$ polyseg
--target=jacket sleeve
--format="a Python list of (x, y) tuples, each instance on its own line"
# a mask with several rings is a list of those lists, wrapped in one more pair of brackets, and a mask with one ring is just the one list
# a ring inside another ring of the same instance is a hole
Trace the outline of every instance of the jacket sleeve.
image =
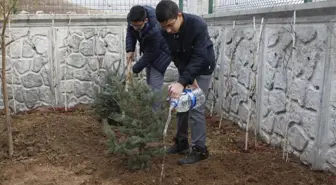
[(128, 22), (127, 26), (126, 41), (126, 52), (134, 52), (135, 50), (136, 42), (137, 40), (135, 34), (133, 33), (131, 29), (132, 29), (130, 25), (130, 22), (128, 21), (129, 13), (127, 16), (127, 24)]
[(160, 41), (157, 39), (160, 38), (158, 34), (161, 32), (156, 32), (148, 36), (144, 42), (146, 42), (146, 46), (144, 49), (143, 55), (142, 56), (136, 63), (133, 67), (133, 71), (134, 73), (138, 73), (140, 72), (151, 63), (160, 56)]
[(207, 60), (206, 61), (206, 56), (209, 36), (208, 35), (208, 30), (206, 25), (202, 25), (198, 30), (200, 31), (196, 34), (195, 39), (193, 45), (193, 49), (190, 61), (183, 73), (181, 74), (180, 75), (178, 82), (182, 84), (184, 87), (188, 85), (191, 85), (197, 76), (201, 75), (204, 70), (204, 69), (209, 67), (209, 64)]

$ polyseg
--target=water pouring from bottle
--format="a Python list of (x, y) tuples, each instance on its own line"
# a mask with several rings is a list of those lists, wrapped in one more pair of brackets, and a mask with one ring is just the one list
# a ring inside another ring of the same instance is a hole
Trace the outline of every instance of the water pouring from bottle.
[[(170, 104), (168, 116), (164, 129), (163, 134), (163, 138), (164, 152), (166, 152), (166, 137), (169, 124), (171, 121), (171, 113), (174, 109), (175, 112), (186, 112), (190, 110), (198, 107), (204, 104), (206, 98), (202, 90), (198, 85), (197, 81), (195, 79), (194, 82), (191, 86), (187, 87), (189, 88), (184, 89), (180, 97), (178, 98), (170, 98), (169, 96), (169, 106)], [(160, 183), (161, 185), (164, 174), (165, 153), (164, 153), (161, 172)]]

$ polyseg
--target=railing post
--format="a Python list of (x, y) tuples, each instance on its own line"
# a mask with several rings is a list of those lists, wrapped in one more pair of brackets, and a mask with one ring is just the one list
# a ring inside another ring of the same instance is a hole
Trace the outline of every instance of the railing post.
[(183, 0), (179, 0), (179, 8), (182, 13), (183, 10)]
[(213, 6), (214, 4), (213, 0), (209, 0), (209, 4), (208, 7), (209, 5), (208, 9), (208, 13), (211, 14), (213, 13)]

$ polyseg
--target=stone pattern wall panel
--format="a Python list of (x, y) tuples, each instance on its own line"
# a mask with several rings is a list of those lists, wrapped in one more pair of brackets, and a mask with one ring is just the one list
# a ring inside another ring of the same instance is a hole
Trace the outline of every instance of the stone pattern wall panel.
[[(214, 40), (217, 65), (210, 88), (211, 92), (206, 106), (210, 108), (214, 96), (216, 100), (215, 109), (218, 116), (224, 112), (224, 117), (234, 121), (245, 129), (249, 111), (248, 106), (250, 100), (252, 104), (250, 127), (257, 126), (259, 134), (263, 140), (273, 146), (284, 147), (286, 133), (288, 136), (287, 150), (298, 156), (303, 163), (313, 165), (318, 156), (323, 158), (322, 163), (317, 165), (329, 169), (336, 169), (336, 148), (336, 106), (335, 73), (336, 65), (332, 63), (334, 67), (331, 85), (330, 118), (327, 123), (321, 123), (323, 114), (322, 99), (325, 93), (323, 89), (326, 84), (324, 80), (326, 67), (324, 63), (328, 60), (329, 54), (328, 41), (330, 33), (325, 23), (311, 25), (305, 24), (296, 25), (296, 41), (295, 52), (293, 52), (293, 40), (290, 24), (266, 24), (262, 34), (258, 64), (253, 60), (256, 56), (260, 24), (256, 26), (258, 30), (253, 31), (253, 26), (245, 26), (236, 25), (234, 29), (230, 25), (210, 27), (210, 37)], [(323, 134), (319, 128), (321, 124), (328, 124), (328, 133)], [(322, 145), (329, 144), (321, 147), (317, 140), (320, 134), (324, 135)], [(255, 87), (258, 91), (251, 93)], [(259, 107), (255, 106), (259, 103)]]
[(330, 85), (331, 89), (329, 105), (328, 110), (329, 108), (329, 117), (325, 120), (329, 121), (327, 126), (327, 132), (325, 136), (323, 137), (324, 141), (323, 142), (325, 145), (325, 149), (323, 152), (324, 156), (324, 160), (325, 160), (327, 164), (325, 167), (333, 170), (336, 171), (336, 65), (335, 61), (336, 57), (336, 46), (335, 48), (336, 37), (334, 37), (334, 33), (336, 33), (336, 28), (334, 24), (334, 27), (331, 42), (331, 52), (330, 63), (331, 71), (330, 69), (331, 77), (331, 81)]
[[(235, 121), (241, 126), (245, 128), (250, 110), (251, 112), (250, 128), (256, 123), (256, 110), (255, 112), (256, 99), (255, 92), (256, 88), (257, 60), (255, 60), (258, 40), (257, 37), (258, 29), (255, 31), (249, 27), (238, 27), (233, 28), (228, 26), (225, 30), (221, 44), (220, 60), (222, 61), (219, 68), (221, 72), (220, 79), (220, 90), (217, 91), (222, 92), (220, 100), (221, 106), (226, 116)], [(249, 103), (251, 103), (251, 108), (249, 111)]]
[(213, 74), (212, 81), (209, 88), (208, 96), (208, 100), (206, 103), (207, 110), (210, 111), (217, 109), (220, 109), (221, 102), (220, 96), (222, 95), (222, 91), (223, 87), (221, 81), (222, 83), (223, 74), (220, 67), (222, 58), (222, 52), (221, 52), (223, 45), (222, 45), (224, 33), (224, 27), (216, 26), (209, 26), (209, 33), (212, 43), (213, 41), (215, 54), (216, 62), (216, 66), (215, 70)]
[[(52, 29), (48, 27), (38, 28), (33, 27), (29, 28), (13, 28), (9, 31), (8, 40), (16, 40), (12, 44), (7, 47), (7, 82), (11, 109), (16, 111), (22, 111), (34, 108), (42, 105), (53, 106), (70, 107), (79, 103), (92, 103), (96, 92), (98, 92), (100, 83), (105, 77), (108, 72), (117, 72), (122, 73), (125, 68), (124, 61), (124, 40), (122, 32), (122, 26), (96, 27), (57, 27)], [(0, 108), (3, 107), (2, 96), (0, 92)]]
[[(51, 83), (50, 69), (51, 65), (50, 61), (51, 53), (49, 48), (51, 44), (49, 40), (51, 32), (51, 29), (30, 28), (12, 28), (8, 33), (8, 41), (15, 40), (14, 42), (7, 47), (7, 59), (6, 74), (10, 108), (14, 111), (18, 111), (30, 109), (43, 105), (53, 105), (53, 93), (51, 89)], [(3, 107), (2, 98), (2, 93), (0, 93), (1, 98), (0, 107)]]
[[(287, 146), (290, 151), (298, 154), (303, 162), (311, 164), (312, 149), (315, 144), (315, 140), (318, 130), (318, 126), (320, 118), (324, 72), (324, 68), (326, 56), (328, 33), (326, 25), (316, 25), (312, 26), (304, 25), (296, 25), (296, 39), (295, 52), (292, 52), (293, 48), (293, 40), (290, 26), (277, 27), (268, 26), (265, 31), (265, 41), (263, 69), (264, 78), (263, 79), (261, 115), (260, 126), (260, 133), (267, 142), (277, 146), (283, 146), (284, 137), (287, 133), (289, 145)], [(288, 132), (286, 129), (288, 125)]]
[(60, 96), (59, 97), (58, 106), (63, 105), (72, 106), (79, 103), (92, 103), (96, 92), (98, 92), (100, 84), (108, 72), (120, 72), (124, 67), (122, 37), (122, 27), (118, 26), (114, 27), (103, 27), (69, 28), (56, 28), (56, 53), (57, 51), (56, 63), (58, 64), (60, 73), (58, 78), (59, 92)]
[[(70, 107), (80, 103), (92, 103), (95, 95), (100, 90), (99, 86), (107, 73), (116, 72), (123, 74), (125, 67), (125, 43), (126, 27), (120, 25), (118, 26), (100, 26), (78, 27), (73, 26), (65, 27), (50, 27), (12, 28), (8, 35), (8, 41), (14, 39), (15, 41), (8, 47), (7, 54), (7, 79), (11, 110), (22, 111), (34, 108), (42, 105), (64, 107)], [(166, 72), (164, 79), (165, 85), (178, 80), (178, 73), (176, 68), (172, 61)], [(139, 50), (139, 43), (136, 44), (136, 59), (133, 64), (141, 57)], [(3, 108), (2, 95), (2, 91), (0, 94), (0, 108)], [(140, 75), (146, 80), (145, 69)]]

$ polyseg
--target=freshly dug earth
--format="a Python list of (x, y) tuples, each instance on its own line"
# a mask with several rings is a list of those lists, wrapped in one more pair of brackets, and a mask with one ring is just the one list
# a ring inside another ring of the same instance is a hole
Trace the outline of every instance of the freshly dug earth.
[[(102, 131), (101, 124), (91, 111), (86, 109), (82, 109), (72, 112), (64, 113), (53, 111), (46, 112), (38, 111), (14, 116), (13, 120), (14, 128), (15, 157), (10, 161), (7, 157), (7, 141), (5, 132), (0, 135), (0, 185), (14, 185), (18, 184), (31, 185), (99, 185), (158, 185), (160, 176), (162, 158), (160, 157), (154, 160), (150, 171), (140, 171), (130, 172), (126, 167), (121, 165), (121, 156), (108, 154), (106, 143), (107, 139)], [(222, 128), (218, 130), (218, 121), (214, 119), (208, 121), (208, 137), (207, 142), (211, 154), (208, 159), (197, 164), (185, 166), (179, 166), (176, 161), (181, 155), (167, 156), (165, 166), (165, 176), (163, 184), (170, 185), (251, 185), (294, 185), (299, 184), (306, 185), (319, 185), (336, 184), (336, 177), (324, 173), (310, 171), (308, 167), (301, 164), (291, 156), (291, 161), (286, 163), (281, 159), (282, 154), (280, 150), (274, 149), (259, 142), (255, 149), (254, 144), (254, 139), (250, 137), (249, 152), (243, 152), (245, 133), (232, 123), (227, 121), (222, 122)], [(174, 132), (174, 124), (171, 125), (169, 138)], [(0, 124), (3, 125), (3, 117), (1, 117)]]

